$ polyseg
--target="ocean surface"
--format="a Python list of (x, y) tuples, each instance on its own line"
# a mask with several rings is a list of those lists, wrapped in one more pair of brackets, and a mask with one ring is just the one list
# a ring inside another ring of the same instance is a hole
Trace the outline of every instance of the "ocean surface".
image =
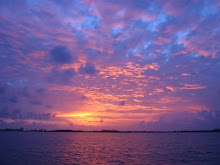
[(51, 132), (0, 132), (0, 165), (45, 165), (49, 164), (53, 165), (62, 164), (138, 164), (209, 164), (220, 164), (220, 133), (93, 133)]

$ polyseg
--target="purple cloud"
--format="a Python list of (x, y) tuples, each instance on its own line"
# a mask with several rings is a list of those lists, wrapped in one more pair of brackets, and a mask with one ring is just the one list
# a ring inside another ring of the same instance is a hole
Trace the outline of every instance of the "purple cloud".
[[(150, 130), (157, 129), (170, 130), (175, 129), (211, 129), (219, 127), (219, 115), (220, 105), (218, 100), (219, 96), (220, 72), (220, 5), (218, 1), (193, 1), (181, 0), (163, 1), (159, 0), (149, 1), (118, 0), (106, 1), (90, 1), (86, 0), (68, 1), (4, 1), (0, 1), (0, 100), (1, 106), (0, 121), (2, 126), (9, 126), (6, 120), (11, 119), (11, 126), (34, 128), (43, 126), (46, 128), (73, 128), (103, 129), (110, 128), (125, 129), (129, 128)], [(50, 123), (57, 123), (53, 127)], [(46, 120), (42, 126), (42, 120)]]

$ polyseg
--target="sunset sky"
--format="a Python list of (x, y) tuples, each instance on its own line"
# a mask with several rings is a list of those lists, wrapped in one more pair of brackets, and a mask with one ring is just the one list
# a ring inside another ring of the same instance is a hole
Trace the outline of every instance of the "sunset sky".
[(109, 129), (126, 130), (158, 130), (211, 129), (220, 128), (220, 1), (216, 0), (116, 0), (55, 0), (51, 1), (43, 0), (0, 0), (0, 129), (6, 128), (45, 129), (72, 129), (95, 130)]

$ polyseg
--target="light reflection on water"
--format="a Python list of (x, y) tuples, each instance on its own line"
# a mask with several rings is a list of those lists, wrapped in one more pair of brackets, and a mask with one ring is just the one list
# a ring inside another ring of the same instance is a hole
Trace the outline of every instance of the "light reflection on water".
[(38, 165), (49, 164), (220, 164), (220, 133), (155, 133), (153, 134), (137, 133), (77, 133), (39, 132), (0, 132), (0, 165), (9, 164), (17, 164), (15, 165), (24, 164)]

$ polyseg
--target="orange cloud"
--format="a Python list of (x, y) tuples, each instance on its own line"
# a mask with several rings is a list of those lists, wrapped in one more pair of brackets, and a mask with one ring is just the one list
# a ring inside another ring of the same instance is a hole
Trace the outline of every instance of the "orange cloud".
[(207, 87), (205, 86), (204, 86), (197, 84), (184, 84), (184, 86), (179, 88), (181, 90), (192, 90), (203, 89)]

